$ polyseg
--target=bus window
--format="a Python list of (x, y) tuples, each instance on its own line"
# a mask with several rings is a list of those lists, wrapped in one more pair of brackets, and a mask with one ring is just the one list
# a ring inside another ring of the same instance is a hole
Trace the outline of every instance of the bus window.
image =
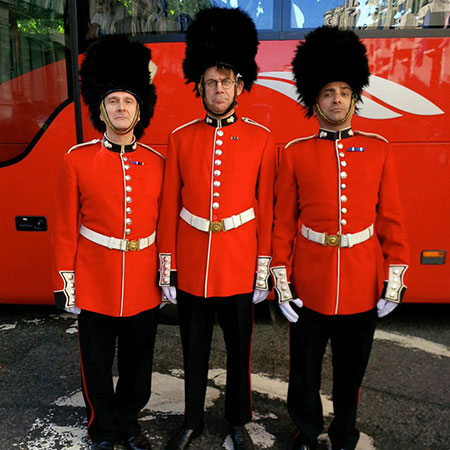
[(279, 30), (279, 26), (277, 18), (278, 15), (276, 9), (277, 6), (275, 0), (212, 0), (210, 5), (214, 6), (230, 8), (234, 8), (238, 7), (246, 11), (253, 20), (258, 30)]
[(89, 40), (105, 34), (127, 34), (131, 35), (178, 32), (185, 31), (192, 17), (199, 9), (210, 5), (210, 0), (188, 0), (183, 2), (176, 0), (138, 0), (134, 1), (116, 0), (89, 0), (89, 19), (88, 29), (85, 37)]
[(26, 155), (32, 142), (45, 126), (53, 112), (68, 96), (65, 57), (64, 13), (66, 1), (56, 0), (43, 6), (38, 2), (25, 3), (29, 6), (24, 8), (24, 2), (0, 1), (0, 34), (1, 38), (0, 55), (0, 166), (8, 165)]
[(399, 29), (444, 28), (448, 26), (450, 11), (450, 3), (436, 0), (306, 0), (290, 0), (290, 16), (286, 30), (293, 30), (303, 28), (314, 28), (324, 24), (338, 26), (342, 28), (365, 29)]
[(183, 1), (175, 0), (138, 0), (134, 1), (116, 0), (89, 0), (89, 21), (85, 38), (89, 40), (104, 34), (115, 34), (120, 33), (133, 35), (171, 33), (182, 32), (186, 30), (192, 18), (198, 10), (211, 6), (230, 8), (238, 7), (248, 12), (259, 30), (279, 30), (279, 15), (277, 11), (281, 8), (280, 3), (273, 0), (187, 0)]

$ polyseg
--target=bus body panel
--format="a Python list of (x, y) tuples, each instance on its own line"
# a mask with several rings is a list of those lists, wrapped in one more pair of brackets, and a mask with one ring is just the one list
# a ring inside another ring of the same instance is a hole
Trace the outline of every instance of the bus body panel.
[[(359, 115), (354, 118), (353, 128), (383, 135), (392, 143), (398, 167), (400, 191), (403, 202), (411, 251), (411, 265), (408, 275), (408, 289), (405, 302), (450, 302), (450, 264), (421, 264), (422, 251), (440, 250), (448, 252), (450, 245), (448, 226), (450, 215), (450, 129), (449, 125), (450, 103), (450, 38), (376, 38), (366, 39), (372, 75), (371, 84), (364, 94), (364, 102)], [(0, 283), (0, 303), (49, 303), (53, 301), (50, 280), (50, 233), (52, 225), (53, 197), (60, 165), (64, 154), (76, 141), (73, 105), (62, 109), (28, 154), (17, 163), (0, 168), (0, 187), (3, 199), (0, 217), (3, 241)], [(298, 41), (261, 41), (257, 58), (260, 75), (250, 94), (245, 93), (239, 97), (238, 115), (250, 117), (270, 128), (280, 149), (292, 139), (315, 134), (318, 122), (305, 119), (303, 109), (297, 104), (294, 84), (289, 68)], [(203, 114), (200, 100), (194, 96), (192, 85), (186, 86), (182, 75), (181, 64), (184, 54), (184, 42), (162, 42), (149, 44), (158, 70), (155, 80), (158, 97), (154, 118), (141, 141), (164, 153), (168, 135), (171, 130)], [(16, 231), (15, 216), (34, 216), (47, 217), (48, 232)], [(100, 136), (89, 124), (86, 109), (82, 107), (84, 141)], [(0, 136), (0, 144), (15, 144), (10, 134), (5, 140)], [(45, 89), (37, 84), (33, 89)]]

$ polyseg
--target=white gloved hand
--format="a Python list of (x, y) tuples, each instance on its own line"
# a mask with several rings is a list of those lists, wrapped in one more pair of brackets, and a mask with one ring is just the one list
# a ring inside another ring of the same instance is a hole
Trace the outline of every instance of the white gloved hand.
[(269, 290), (263, 290), (255, 289), (253, 294), (253, 298), (252, 300), (254, 304), (256, 304), (266, 300), (269, 294)]
[(393, 311), (398, 305), (398, 303), (393, 302), (385, 300), (386, 299), (380, 299), (377, 304), (377, 314), (379, 318), (381, 318), (387, 315)]
[(74, 306), (70, 307), (64, 308), (65, 311), (72, 314), (77, 315), (79, 315), (81, 311), (81, 309), (76, 306)]
[(173, 304), (177, 304), (177, 300), (176, 299), (177, 295), (176, 288), (173, 286), (162, 286), (161, 288), (164, 296), (165, 296), (167, 300), (168, 300)]
[[(298, 315), (290, 305), (291, 301), (287, 302), (280, 303), (279, 306), (284, 316), (286, 317), (288, 321), (293, 323), (297, 322), (297, 321), (299, 317)], [(297, 298), (292, 300), (293, 303), (300, 308), (303, 306), (303, 301)]]

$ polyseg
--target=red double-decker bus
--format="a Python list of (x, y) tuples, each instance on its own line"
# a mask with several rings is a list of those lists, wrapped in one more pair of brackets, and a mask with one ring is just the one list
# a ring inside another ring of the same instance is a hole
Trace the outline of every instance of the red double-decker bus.
[(203, 114), (200, 103), (183, 79), (181, 65), (184, 54), (184, 31), (197, 10), (210, 4), (246, 9), (255, 21), (261, 42), (257, 57), (260, 74), (252, 92), (240, 97), (239, 114), (247, 116), (271, 128), (280, 149), (293, 138), (314, 134), (317, 126), (314, 120), (306, 120), (297, 101), (290, 65), (297, 43), (310, 30), (325, 23), (354, 29), (364, 41), (368, 49), (371, 74), (370, 85), (363, 94), (364, 102), (353, 124), (356, 129), (378, 133), (389, 139), (394, 148), (411, 252), (407, 302), (450, 302), (450, 271), (446, 253), (450, 247), (450, 40), (450, 4), (437, 0), (251, 0), (85, 0), (0, 0), (0, 187), (1, 197), (0, 220), (0, 303), (53, 303), (50, 276), (50, 233), (53, 223), (53, 198), (59, 169), (64, 153), (73, 145), (97, 136), (90, 124), (79, 96), (78, 65), (88, 39), (107, 33), (127, 33), (150, 46), (158, 70), (155, 80), (158, 96), (155, 115), (142, 141), (163, 152), (169, 132), (177, 126)]

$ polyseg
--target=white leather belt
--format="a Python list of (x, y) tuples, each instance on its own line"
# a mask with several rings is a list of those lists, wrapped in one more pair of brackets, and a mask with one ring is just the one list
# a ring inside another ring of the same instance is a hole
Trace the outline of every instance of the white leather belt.
[(201, 231), (207, 232), (212, 231), (212, 232), (227, 231), (237, 228), (246, 223), (254, 219), (255, 215), (253, 207), (241, 213), (221, 220), (216, 222), (208, 220), (190, 213), (187, 209), (183, 207), (180, 213), (180, 217), (191, 226)]
[(301, 234), (307, 239), (325, 246), (329, 245), (330, 246), (346, 247), (350, 248), (367, 240), (374, 234), (374, 228), (373, 224), (360, 232), (354, 233), (331, 235), (324, 232), (317, 232), (309, 228), (302, 224)]
[(118, 250), (125, 251), (139, 251), (144, 249), (152, 245), (155, 242), (156, 232), (155, 230), (150, 236), (136, 240), (120, 239), (103, 235), (92, 230), (81, 224), (80, 230), (80, 234), (89, 240), (93, 242), (108, 248)]

